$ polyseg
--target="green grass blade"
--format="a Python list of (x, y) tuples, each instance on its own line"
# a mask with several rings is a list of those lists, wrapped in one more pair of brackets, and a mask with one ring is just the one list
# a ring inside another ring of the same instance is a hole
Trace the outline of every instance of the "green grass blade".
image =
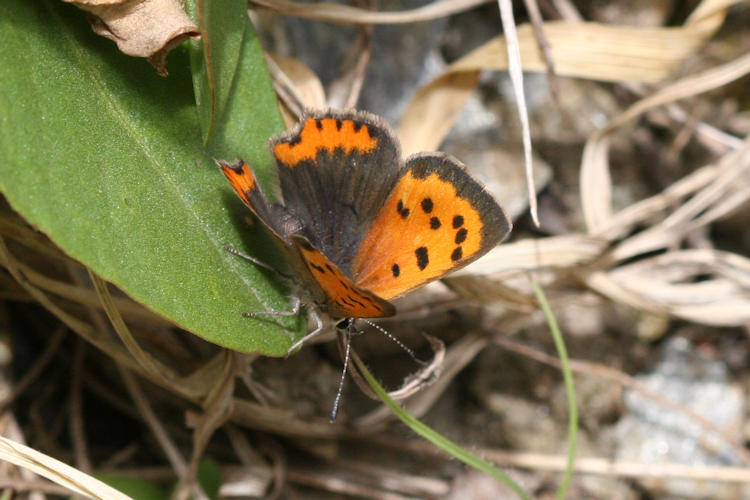
[(477, 456), (462, 448), (457, 444), (446, 438), (409, 414), (388, 396), (387, 392), (375, 379), (363, 363), (355, 356), (353, 358), (360, 372), (377, 395), (391, 410), (399, 419), (417, 434), (452, 456), (468, 465), (493, 477), (507, 486), (521, 498), (526, 499), (530, 498), (524, 490), (508, 476), (499, 469)]
[(563, 337), (553, 313), (539, 284), (532, 276), (531, 282), (539, 304), (543, 311), (551, 332), (560, 359), (566, 392), (569, 416), (568, 435), (568, 447), (566, 468), (556, 495), (556, 499), (564, 499), (571, 481), (574, 465), (577, 446), (578, 412), (576, 401), (576, 395), (573, 377), (568, 356)]

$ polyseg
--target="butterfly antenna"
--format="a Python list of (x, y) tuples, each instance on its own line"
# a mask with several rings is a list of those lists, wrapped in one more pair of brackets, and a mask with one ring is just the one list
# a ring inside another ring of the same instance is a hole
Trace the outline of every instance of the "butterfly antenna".
[(342, 372), (332, 410), (330, 416), (330, 421), (333, 422), (336, 420), (342, 395), (344, 383), (350, 358), (351, 346), (351, 335), (348, 330), (346, 333), (346, 339), (345, 354)]
[(380, 326), (368, 320), (363, 318), (359, 318), (359, 320), (364, 322), (371, 326), (383, 334), (395, 343), (406, 352), (408, 353), (410, 357), (420, 364), (424, 364), (424, 362), (416, 357), (414, 351), (401, 342), (399, 339), (394, 336), (389, 332)]

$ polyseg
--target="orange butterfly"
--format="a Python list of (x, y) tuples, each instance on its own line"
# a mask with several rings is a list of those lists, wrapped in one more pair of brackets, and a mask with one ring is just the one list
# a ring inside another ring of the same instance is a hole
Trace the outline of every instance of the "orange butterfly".
[[(294, 129), (270, 140), (270, 147), (277, 164), (283, 204), (272, 203), (264, 195), (250, 166), (241, 160), (234, 163), (217, 162), (237, 194), (275, 237), (317, 309), (335, 319), (346, 318), (345, 327), (351, 324), (351, 318), (385, 317), (395, 314), (395, 308), (388, 300), (463, 267), (485, 254), (507, 236), (511, 229), (511, 222), (500, 206), (454, 157), (441, 153), (420, 153), (402, 161), (398, 142), (389, 126), (376, 116), (365, 112), (324, 111), (308, 113)], [(323, 329), (321, 319), (315, 314), (318, 325), (315, 330), (293, 346), (290, 351)], [(301, 306), (298, 300), (292, 312), (268, 314), (296, 314)]]

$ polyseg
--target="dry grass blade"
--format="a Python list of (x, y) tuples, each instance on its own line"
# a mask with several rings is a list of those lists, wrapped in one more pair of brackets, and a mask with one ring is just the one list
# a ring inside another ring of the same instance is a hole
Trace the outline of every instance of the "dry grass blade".
[(395, 400), (400, 400), (422, 391), (440, 378), (444, 370), (446, 351), (444, 342), (436, 337), (431, 336), (423, 333), (423, 335), (428, 341), (434, 354), (431, 360), (422, 369), (408, 377), (403, 385), (399, 389), (389, 392), (389, 396)]
[(113, 328), (122, 340), (131, 356), (131, 363), (135, 361), (140, 371), (155, 383), (169, 388), (176, 393), (193, 400), (202, 400), (212, 389), (218, 373), (223, 369), (220, 359), (222, 355), (220, 354), (188, 376), (184, 378), (142, 349), (126, 324), (113, 302), (105, 281), (91, 271), (90, 276)]
[(121, 366), (117, 366), (122, 380), (126, 387), (138, 411), (166, 456), (180, 481), (174, 496), (175, 500), (186, 499), (191, 492), (197, 500), (208, 500), (208, 498), (200, 485), (194, 481), (190, 481), (195, 478), (190, 475), (190, 469), (180, 451), (171, 438), (165, 427), (159, 419), (139, 385), (134, 375)]
[(602, 239), (615, 240), (623, 236), (632, 230), (635, 225), (644, 221), (648, 218), (666, 210), (680, 200), (698, 191), (713, 181), (717, 176), (722, 168), (721, 166), (708, 165), (695, 171), (667, 187), (663, 192), (629, 206), (612, 216), (609, 227), (602, 229), (599, 234)]
[[(750, 470), (742, 467), (695, 466), (673, 463), (662, 463), (658, 464), (637, 462), (614, 461), (603, 458), (579, 457), (575, 464), (575, 472), (579, 474), (590, 474), (608, 476), (630, 477), (642, 480), (651, 478), (665, 480), (671, 478), (679, 478), (700, 481), (733, 482), (744, 483), (750, 482)], [(509, 467), (529, 468), (538, 470), (563, 471), (566, 465), (564, 456), (527, 453), (514, 453), (487, 449), (479, 451), (485, 457), (496, 463)]]
[(87, 323), (70, 314), (60, 307), (40, 289), (33, 285), (29, 279), (24, 275), (23, 266), (10, 252), (2, 236), (0, 236), (0, 264), (5, 268), (30, 296), (68, 327), (113, 358), (132, 368), (136, 368), (137, 364), (124, 350)]
[(292, 480), (299, 483), (349, 494), (357, 497), (377, 499), (394, 499), (437, 498), (445, 497), (450, 491), (450, 486), (445, 480), (405, 473), (393, 467), (387, 468), (356, 460), (339, 460), (334, 463), (304, 467), (291, 468), (289, 472)]
[(452, 277), (463, 276), (496, 274), (509, 271), (530, 270), (545, 268), (565, 268), (578, 266), (588, 263), (600, 256), (609, 244), (605, 239), (582, 235), (570, 234), (572, 235), (556, 236), (539, 239), (527, 239), (504, 244), (495, 248), (479, 261), (453, 274)]
[(512, 6), (512, 2), (508, 0), (498, 0), (503, 28), (506, 40), (507, 55), (509, 63), (509, 72), (514, 91), (516, 105), (521, 124), (526, 180), (530, 214), (535, 225), (539, 227), (537, 208), (536, 192), (534, 182), (531, 141), (531, 135), (528, 114), (523, 86), (523, 74), (519, 51), (519, 46)]
[[(710, 481), (735, 483), (750, 483), (750, 469), (743, 467), (695, 466), (673, 463), (661, 463), (657, 464), (636, 462), (615, 461), (604, 458), (588, 457), (578, 457), (575, 464), (575, 471), (580, 474), (589, 474), (599, 476), (614, 476), (641, 479), (651, 478), (664, 480), (672, 478), (690, 479), (697, 481)], [(566, 466), (566, 457), (560, 455), (506, 451), (497, 449), (472, 447), (477, 453), (501, 467), (508, 467), (546, 471), (563, 471)], [(405, 441), (401, 439), (392, 441), (380, 440), (380, 444), (387, 444), (403, 452), (410, 451), (418, 456), (431, 455), (438, 455), (442, 453), (423, 441)]]
[(101, 499), (126, 500), (130, 498), (102, 482), (72, 467), (24, 445), (0, 436), (0, 459), (7, 461), (30, 470), (77, 493), (90, 498)]
[[(626, 303), (640, 310), (661, 314), (666, 314), (707, 325), (724, 326), (747, 324), (750, 320), (750, 260), (735, 254), (707, 249), (703, 250), (685, 250), (641, 260), (608, 272), (601, 271), (593, 273), (585, 280), (590, 287), (616, 301)], [(697, 282), (700, 277), (710, 276)]]
[(232, 421), (244, 427), (286, 436), (325, 438), (332, 439), (342, 437), (348, 433), (340, 426), (332, 425), (327, 418), (309, 419), (302, 419), (295, 416), (291, 411), (265, 407), (244, 399), (235, 398), (233, 405)]
[(424, 6), (412, 10), (399, 12), (376, 12), (349, 6), (330, 3), (300, 3), (287, 0), (250, 0), (251, 6), (266, 8), (282, 14), (336, 23), (349, 24), (388, 24), (411, 23), (431, 20), (452, 15), (476, 7), (492, 0), (438, 0)]
[(229, 351), (223, 351), (221, 355), (223, 369), (215, 381), (215, 385), (203, 404), (204, 414), (196, 415), (190, 419), (189, 426), (194, 427), (193, 440), (193, 448), (190, 461), (189, 473), (182, 477), (178, 488), (183, 487), (187, 492), (193, 484), (197, 484), (197, 477), (199, 464), (211, 437), (217, 429), (221, 427), (231, 416), (236, 373), (235, 354)]
[[(543, 25), (549, 41), (552, 56), (555, 60), (557, 75), (613, 82), (632, 81), (655, 83), (661, 81), (680, 63), (695, 52), (717, 30), (720, 23), (710, 27), (654, 28), (615, 26), (589, 22), (574, 23), (565, 21), (550, 21)], [(497, 37), (474, 51), (452, 65), (451, 71), (469, 71), (481, 68), (501, 70), (508, 68), (506, 41), (503, 37)], [(518, 27), (518, 38), (524, 71), (547, 71), (543, 54), (538, 47), (531, 24)]]
[(591, 136), (585, 145), (581, 168), (582, 201), (584, 214), (590, 233), (597, 233), (610, 227), (612, 216), (611, 184), (608, 168), (609, 134), (619, 126), (655, 107), (720, 87), (738, 79), (750, 72), (750, 55), (745, 55), (725, 64), (704, 72), (697, 76), (688, 77), (668, 86), (654, 94), (637, 102), (600, 131)]
[(681, 205), (673, 209), (672, 213), (661, 222), (626, 240), (616, 247), (612, 253), (612, 259), (624, 260), (639, 254), (674, 246), (690, 232), (713, 221), (718, 218), (725, 215), (738, 206), (750, 199), (750, 184), (747, 180), (750, 169), (750, 141), (742, 150), (729, 153), (722, 159), (718, 168), (714, 170), (714, 178)]

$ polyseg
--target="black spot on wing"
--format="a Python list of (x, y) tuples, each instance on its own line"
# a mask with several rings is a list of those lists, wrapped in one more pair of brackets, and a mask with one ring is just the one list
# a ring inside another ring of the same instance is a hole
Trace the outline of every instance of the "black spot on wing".
[(402, 218), (405, 219), (409, 216), (410, 212), (410, 210), (404, 206), (404, 205), (403, 201), (399, 200), (397, 206), (397, 211)]
[(415, 251), (415, 255), (417, 259), (417, 264), (420, 270), (424, 270), (429, 263), (428, 248), (423, 246), (416, 249)]
[(456, 244), (460, 244), (464, 242), (466, 239), (468, 232), (466, 228), (462, 228), (456, 233), (455, 238), (455, 240), (454, 240)]
[(452, 222), (454, 229), (458, 229), (460, 227), (464, 224), (464, 219), (462, 215), (455, 215)]
[(392, 274), (394, 277), (398, 277), (400, 274), (400, 268), (398, 264), (393, 264), (392, 269)]
[(427, 213), (431, 213), (433, 209), (434, 205), (432, 200), (428, 197), (424, 198), (421, 202), (421, 206), (424, 212)]
[(430, 228), (434, 230), (435, 230), (441, 227), (441, 223), (438, 217), (431, 217), (430, 222)]
[(317, 265), (311, 262), (308, 262), (311, 268), (322, 274), (326, 274), (326, 270), (324, 268)]
[(451, 260), (455, 262), (461, 260), (462, 256), (462, 247), (458, 246), (453, 251), (451, 255)]
[(355, 303), (361, 307), (365, 308), (366, 307), (364, 303), (361, 302), (352, 296), (350, 294), (347, 298), (354, 303)]

